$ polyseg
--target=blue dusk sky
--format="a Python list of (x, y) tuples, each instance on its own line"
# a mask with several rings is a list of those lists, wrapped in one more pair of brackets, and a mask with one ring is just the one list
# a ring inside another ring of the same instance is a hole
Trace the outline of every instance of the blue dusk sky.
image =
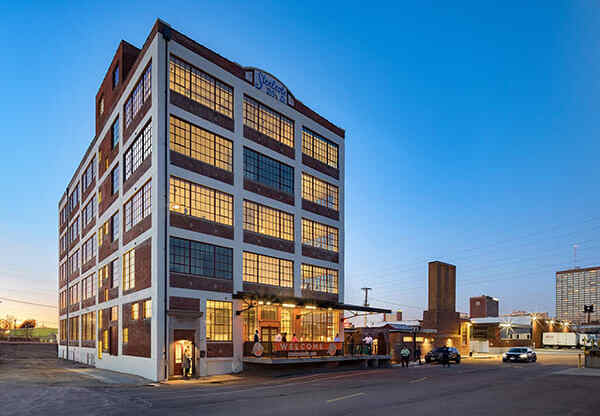
[(0, 211), (0, 316), (32, 317), (56, 326), (56, 309), (13, 302), (7, 299), (50, 305), (57, 304), (57, 203), (94, 134), (94, 97), (121, 38), (141, 47), (157, 17), (231, 60), (273, 73), (304, 103), (346, 130), (346, 303), (361, 303), (363, 286), (372, 287), (371, 305), (403, 310), (407, 318), (419, 318), (427, 305), (427, 261), (440, 260), (457, 265), (457, 310), (468, 312), (468, 297), (484, 293), (499, 298), (502, 314), (516, 309), (554, 312), (554, 272), (573, 266), (573, 244), (578, 244), (577, 265), (600, 265), (599, 119), (600, 97), (600, 10), (596, 2), (504, 2), (500, 5), (460, 2), (458, 7), (447, 7), (448, 2), (418, 2), (412, 5), (354, 2), (199, 2), (100, 2), (96, 5), (42, 1), (6, 2), (0, 7), (2, 64), (0, 68), (0, 116), (3, 122), (0, 185), (4, 192)]

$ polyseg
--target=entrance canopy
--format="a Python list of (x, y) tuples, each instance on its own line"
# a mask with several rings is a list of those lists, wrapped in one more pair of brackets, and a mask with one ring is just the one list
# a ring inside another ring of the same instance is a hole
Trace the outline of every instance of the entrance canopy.
[[(319, 308), (337, 310), (343, 310), (378, 313), (390, 313), (393, 311), (387, 309), (376, 308), (365, 306), (345, 304), (326, 300), (312, 299), (294, 297), (272, 296), (268, 295), (262, 296), (252, 292), (245, 292), (244, 291), (233, 294), (233, 299), (241, 299), (245, 300), (269, 302), (268, 304), (288, 304), (300, 307), (308, 307), (312, 306)], [(238, 316), (242, 311), (236, 311)]]

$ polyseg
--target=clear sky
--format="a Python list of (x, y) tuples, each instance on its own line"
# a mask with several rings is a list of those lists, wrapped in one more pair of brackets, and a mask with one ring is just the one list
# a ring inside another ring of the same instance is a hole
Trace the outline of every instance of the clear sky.
[[(94, 134), (94, 96), (121, 38), (141, 47), (157, 17), (206, 46), (243, 65), (260, 67), (278, 76), (300, 100), (346, 130), (346, 303), (361, 303), (361, 286), (373, 287), (371, 305), (403, 309), (408, 318), (418, 318), (426, 307), (426, 261), (437, 259), (457, 264), (457, 308), (468, 312), (468, 297), (484, 293), (500, 298), (501, 313), (519, 309), (554, 312), (554, 271), (573, 266), (573, 244), (579, 244), (577, 262), (580, 266), (600, 264), (599, 122), (600, 10), (595, 2), (520, 2), (499, 6), (462, 2), (460, 7), (446, 7), (447, 2), (404, 4), (397, 2), (315, 2), (306, 0), (290, 6), (287, 2), (108, 2), (83, 6), (81, 2), (5, 2), (0, 8), (2, 154), (0, 185), (4, 192), (0, 209), (0, 297), (56, 306), (57, 268), (57, 203)], [(10, 313), (56, 323), (56, 310), (4, 301), (0, 305), (0, 316)]]

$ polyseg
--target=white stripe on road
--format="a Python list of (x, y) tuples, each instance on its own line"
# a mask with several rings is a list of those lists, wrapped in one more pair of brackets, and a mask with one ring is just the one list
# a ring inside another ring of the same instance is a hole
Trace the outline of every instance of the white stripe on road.
[(328, 400), (327, 399), (327, 403), (332, 403), (337, 401), (351, 398), (363, 395), (366, 394), (361, 392), (362, 393), (357, 393), (350, 395), (340, 397)]
[(423, 381), (427, 379), (428, 379), (428, 377), (424, 377), (419, 379), (410, 380), (409, 383), (415, 383)]

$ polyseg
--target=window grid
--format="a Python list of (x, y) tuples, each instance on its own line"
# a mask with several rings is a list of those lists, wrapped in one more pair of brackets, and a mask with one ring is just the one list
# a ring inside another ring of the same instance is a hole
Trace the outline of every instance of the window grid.
[(192, 158), (230, 172), (232, 171), (233, 163), (233, 145), (231, 141), (173, 116), (170, 116), (170, 145), (172, 150)]
[(149, 64), (138, 82), (134, 88), (132, 93), (127, 100), (124, 107), (125, 119), (125, 128), (127, 128), (131, 123), (141, 109), (144, 103), (150, 98), (151, 92), (151, 74), (152, 64)]
[(302, 244), (335, 252), (338, 252), (338, 229), (327, 225), (303, 218), (302, 221)]
[(125, 231), (128, 231), (144, 219), (151, 214), (151, 179), (124, 205), (125, 219)]
[(302, 264), (301, 268), (302, 270), (302, 289), (306, 289), (320, 292), (336, 294), (338, 293), (338, 271), (336, 270), (325, 268), (307, 264)]
[(263, 155), (248, 148), (244, 148), (244, 176), (245, 178), (262, 184), (276, 190), (290, 194), (294, 194), (294, 185), (293, 180), (294, 176), (294, 172), (293, 168), (267, 156)]
[(127, 290), (131, 289), (135, 287), (135, 249), (131, 249), (123, 255), (122, 279), (123, 285), (123, 290)]
[(282, 287), (293, 287), (293, 261), (283, 259), (247, 252), (243, 252), (243, 281)]
[(338, 187), (321, 180), (305, 173), (302, 173), (302, 198), (322, 206), (338, 211), (338, 202), (339, 194)]
[(207, 309), (206, 326), (206, 336), (208, 341), (232, 341), (232, 303), (230, 302), (207, 300), (206, 309)]
[(233, 119), (233, 88), (200, 70), (192, 66), (173, 56), (170, 57), (170, 89), (219, 113), (229, 118)]
[(233, 278), (233, 256), (231, 248), (216, 246), (210, 244), (197, 242), (174, 237), (170, 237), (170, 271), (175, 272), (196, 275), (205, 277), (231, 279)]
[(209, 221), (231, 226), (233, 223), (233, 197), (228, 194), (174, 177), (170, 177), (170, 209), (171, 211), (204, 219)]
[(127, 180), (147, 158), (151, 156), (152, 136), (151, 123), (148, 123), (137, 136), (129, 148), (124, 152), (124, 180)]
[(249, 127), (266, 135), (283, 144), (292, 148), (294, 147), (294, 122), (281, 114), (267, 107), (250, 97), (244, 96), (243, 110), (244, 114), (244, 124)]
[(294, 224), (293, 215), (282, 211), (259, 204), (250, 201), (244, 200), (244, 229), (250, 231), (266, 235), (273, 237), (290, 241), (294, 241)]
[(303, 127), (303, 153), (333, 168), (338, 169), (338, 146), (326, 139)]

